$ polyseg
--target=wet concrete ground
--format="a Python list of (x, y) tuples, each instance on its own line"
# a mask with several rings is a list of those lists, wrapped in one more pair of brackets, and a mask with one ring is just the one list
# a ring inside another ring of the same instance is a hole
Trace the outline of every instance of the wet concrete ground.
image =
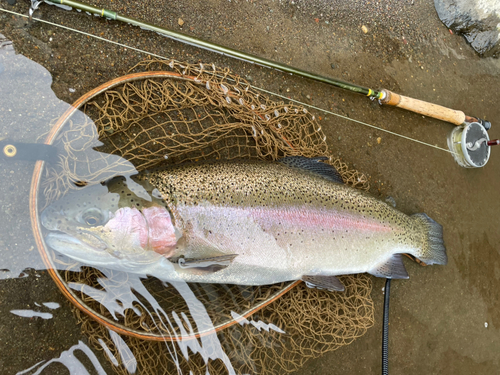
[[(390, 373), (490, 374), (498, 372), (500, 365), (500, 299), (497, 291), (500, 284), (500, 234), (498, 230), (500, 149), (493, 149), (490, 161), (484, 168), (472, 170), (459, 167), (449, 153), (321, 112), (316, 112), (332, 151), (351, 166), (371, 176), (371, 192), (382, 197), (393, 196), (400, 210), (407, 213), (424, 212), (443, 225), (449, 260), (448, 266), (421, 267), (407, 260), (410, 279), (393, 281), (391, 294), (390, 355)], [(402, 94), (450, 107), (492, 121), (491, 138), (499, 138), (500, 107), (496, 93), (500, 82), (500, 60), (479, 58), (460, 36), (451, 34), (440, 22), (430, 0), (383, 1), (214, 1), (172, 1), (161, 5), (150, 0), (111, 2), (102, 0), (92, 3), (181, 32), (320, 74), (375, 88), (386, 88)], [(361, 96), (322, 84), (231, 59), (175, 42), (134, 27), (42, 4), (35, 16), (181, 61), (214, 63), (219, 66), (227, 66), (259, 87), (443, 148), (453, 125), (377, 104)], [(46, 68), (52, 77), (52, 89), (59, 99), (70, 103), (89, 90), (110, 79), (123, 75), (145, 55), (52, 26), (26, 20), (0, 11), (0, 31), (12, 40), (18, 52)], [(15, 373), (76, 343), (74, 337), (83, 340), (67, 306), (48, 276), (38, 272), (39, 276), (3, 281), (0, 285), (0, 333), (2, 352), (0, 366), (7, 373)], [(52, 97), (33, 97), (35, 82), (51, 83), (42, 80), (43, 69), (30, 70), (36, 78), (15, 76), (27, 62), (19, 59), (16, 64), (4, 66), (0, 82), (20, 82), (17, 86), (3, 85), (0, 94), (12, 104), (8, 109), (0, 103), (2, 134), (18, 140), (33, 141), (51, 127), (47, 119), (56, 118), (65, 106)], [(3, 219), (1, 260), (8, 256), (13, 265), (27, 258), (34, 267), (39, 263), (30, 231), (27, 201), (32, 164), (20, 162), (9, 164), (2, 162), (0, 169)], [(375, 327), (351, 345), (307, 363), (300, 374), (356, 374), (379, 373), (381, 364), (382, 279), (374, 279), (373, 297), (377, 311)], [(28, 305), (38, 298), (59, 302), (63, 307), (55, 312), (68, 323), (68, 327), (53, 327), (51, 321), (35, 320), (28, 325), (6, 312), (21, 305)], [(27, 2), (19, 1), (12, 7), (1, 1), (0, 7), (27, 14)]]

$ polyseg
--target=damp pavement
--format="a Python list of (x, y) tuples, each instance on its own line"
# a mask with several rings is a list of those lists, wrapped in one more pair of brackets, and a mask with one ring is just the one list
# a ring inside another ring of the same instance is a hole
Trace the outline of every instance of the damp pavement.
[[(384, 199), (390, 195), (404, 213), (424, 212), (443, 225), (449, 260), (448, 266), (423, 267), (405, 260), (410, 279), (393, 281), (391, 291), (389, 363), (391, 373), (488, 374), (498, 372), (500, 345), (500, 263), (498, 222), (500, 181), (500, 148), (493, 148), (490, 162), (482, 169), (459, 168), (450, 153), (319, 111), (313, 111), (325, 131), (331, 151), (350, 166), (370, 176), (371, 193)], [(491, 121), (490, 139), (500, 138), (500, 108), (497, 93), (500, 82), (500, 59), (478, 57), (462, 36), (453, 34), (440, 22), (431, 0), (371, 1), (235, 1), (195, 0), (162, 2), (147, 1), (94, 1), (90, 3), (142, 20), (315, 73), (374, 88), (381, 88), (455, 109)], [(0, 61), (0, 136), (32, 143), (50, 129), (51, 121), (61, 115), (68, 104), (100, 84), (123, 74), (148, 55), (39, 22), (34, 22), (0, 11), (0, 31), (15, 44), (16, 57)], [(17, 373), (42, 360), (50, 360), (79, 341), (87, 342), (71, 313), (69, 305), (43, 270), (31, 232), (27, 198), (33, 165), (28, 162), (0, 162), (0, 182), (2, 217), (0, 259), (9, 259), (9, 264), (0, 267), (22, 272), (18, 268), (32, 267), (23, 277), (0, 280), (0, 372)], [(229, 68), (258, 87), (445, 149), (452, 125), (398, 109), (382, 107), (364, 97), (322, 84), (204, 51), (131, 26), (43, 4), (34, 16), (179, 61), (212, 63)], [(374, 278), (373, 297), (376, 309), (376, 325), (350, 345), (306, 363), (296, 374), (379, 374), (381, 359), (383, 280)], [(61, 306), (54, 310), (41, 307), (36, 311), (53, 314), (57, 320), (20, 317), (9, 310), (36, 310), (35, 303), (54, 302)], [(19, 1), (13, 6), (1, 0), (0, 7), (27, 15), (28, 1)], [(51, 372), (67, 374), (62, 365)]]

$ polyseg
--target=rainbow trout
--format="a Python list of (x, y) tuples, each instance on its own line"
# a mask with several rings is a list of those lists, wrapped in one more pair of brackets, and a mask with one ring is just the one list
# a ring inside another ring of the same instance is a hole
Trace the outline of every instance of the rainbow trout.
[(311, 286), (333, 290), (343, 290), (343, 286), (335, 276), (367, 272), (376, 276), (390, 278), (408, 278), (401, 254), (410, 254), (427, 264), (446, 264), (447, 258), (442, 236), (442, 227), (424, 214), (407, 215), (365, 193), (344, 185), (336, 170), (323, 162), (321, 158), (287, 157), (276, 163), (250, 160), (206, 162), (174, 166), (126, 178), (117, 177), (101, 185), (87, 187), (67, 195), (44, 210), (41, 216), (42, 225), (49, 231), (45, 242), (57, 251), (86, 264), (154, 276), (163, 280), (184, 280), (188, 282), (264, 285), (293, 280), (304, 280)]

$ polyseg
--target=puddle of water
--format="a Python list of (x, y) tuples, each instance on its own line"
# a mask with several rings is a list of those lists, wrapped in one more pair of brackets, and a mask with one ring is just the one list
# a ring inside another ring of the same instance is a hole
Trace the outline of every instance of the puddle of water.
[[(70, 106), (59, 100), (51, 89), (52, 79), (50, 73), (40, 65), (23, 56), (16, 53), (12, 44), (5, 38), (0, 38), (3, 42), (0, 51), (0, 64), (1, 68), (0, 79), (2, 88), (0, 92), (0, 121), (2, 125), (0, 137), (17, 142), (33, 143), (51, 128), (51, 122)], [(33, 242), (29, 223), (28, 200), (31, 177), (34, 163), (26, 161), (13, 161), (3, 158), (0, 170), (1, 181), (0, 185), (2, 208), (4, 220), (1, 236), (0, 258), (2, 262), (0, 274), (0, 279), (26, 276), (23, 272), (26, 268), (43, 269), (43, 264), (40, 260)]]

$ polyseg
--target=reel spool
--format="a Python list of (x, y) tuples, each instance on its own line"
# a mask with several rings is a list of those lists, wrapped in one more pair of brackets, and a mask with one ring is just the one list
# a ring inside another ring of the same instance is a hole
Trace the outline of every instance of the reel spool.
[(489, 159), (491, 151), (491, 146), (500, 144), (499, 140), (490, 141), (486, 128), (478, 122), (473, 122), (455, 128), (450, 135), (448, 139), (448, 146), (458, 164), (463, 167), (468, 168), (479, 168), (484, 166)]

